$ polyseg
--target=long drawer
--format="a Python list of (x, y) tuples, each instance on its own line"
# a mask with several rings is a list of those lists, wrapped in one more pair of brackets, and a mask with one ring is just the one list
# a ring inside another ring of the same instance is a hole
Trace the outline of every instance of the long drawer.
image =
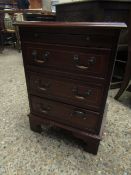
[(93, 133), (97, 133), (98, 131), (98, 125), (100, 117), (99, 113), (93, 112), (80, 108), (78, 108), (74, 106), (68, 105), (54, 101), (36, 97), (35, 96), (31, 96), (31, 111), (32, 113), (37, 115), (40, 117), (42, 117), (50, 119), (54, 121), (59, 121), (57, 122), (63, 123), (69, 126), (72, 126), (76, 128), (80, 129), (84, 131), (88, 131)]
[(24, 54), (25, 52), (24, 59), (26, 65), (34, 65), (39, 67), (46, 68), (63, 72), (68, 72), (77, 74), (87, 76), (91, 75), (103, 78), (105, 77), (107, 72), (108, 72), (108, 67), (110, 56), (110, 49), (93, 49), (77, 47), (66, 47), (55, 45), (45, 45), (47, 44), (39, 45), (28, 45), (28, 44), (24, 46)]
[[(49, 29), (31, 28), (23, 28), (24, 29), (20, 29), (21, 40), (25, 42), (33, 42), (55, 44), (61, 44), (86, 47), (99, 47), (110, 48), (112, 44), (112, 39), (110, 31), (107, 32), (107, 30), (103, 35), (103, 30), (99, 30), (99, 32), (93, 31), (93, 29), (88, 29), (85, 34), (85, 30), (80, 32), (79, 29), (74, 29), (72, 32), (71, 28), (70, 30), (66, 29), (57, 30), (53, 29), (54, 30), (47, 28)], [(73, 34), (71, 33), (73, 32)], [(105, 39), (106, 37), (106, 41)]]
[(43, 97), (47, 97), (56, 99), (60, 101), (61, 101), (82, 107), (91, 109), (100, 110), (103, 98), (103, 94), (104, 88), (101, 84), (98, 85), (90, 83), (86, 83), (73, 80), (65, 79), (55, 78), (52, 76), (48, 76), (43, 74), (29, 73), (29, 83), (30, 91), (29, 93)]

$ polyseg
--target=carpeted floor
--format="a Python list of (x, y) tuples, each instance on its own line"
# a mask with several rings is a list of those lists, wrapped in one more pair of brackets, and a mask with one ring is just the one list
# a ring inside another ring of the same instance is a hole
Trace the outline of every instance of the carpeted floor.
[(33, 133), (30, 129), (27, 115), (29, 110), (25, 80), (21, 54), (14, 50), (6, 49), (3, 54), (0, 55), (0, 175), (131, 175), (131, 93), (126, 92), (121, 98), (119, 102), (114, 100), (113, 97), (117, 91), (115, 90), (110, 91), (108, 99), (109, 107), (107, 115), (107, 120), (103, 140), (100, 145), (98, 155), (96, 156), (83, 151), (81, 143), (69, 136), (57, 130), (51, 130), (48, 128), (44, 127), (42, 134)]

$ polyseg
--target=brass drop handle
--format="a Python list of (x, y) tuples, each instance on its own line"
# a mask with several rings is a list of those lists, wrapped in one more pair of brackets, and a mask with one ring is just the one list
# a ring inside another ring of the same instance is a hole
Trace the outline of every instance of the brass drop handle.
[(96, 59), (95, 56), (91, 56), (88, 60), (88, 64), (91, 65), (95, 64), (96, 63)]
[(38, 55), (36, 50), (33, 50), (32, 55), (33, 59), (37, 59), (37, 57)]
[(86, 112), (82, 110), (78, 109), (74, 109), (74, 110), (71, 115), (73, 116), (74, 115), (84, 117), (86, 114)]
[(42, 59), (38, 59), (38, 54), (36, 50), (35, 49), (32, 53), (33, 60), (37, 63), (40, 64), (42, 64), (46, 62), (48, 58), (48, 55), (51, 54), (47, 51), (44, 52), (42, 56)]
[(76, 111), (75, 109), (74, 114), (81, 115), (81, 116), (85, 115), (85, 112), (77, 110)]
[(89, 57), (87, 63), (88, 61), (87, 66), (81, 65), (79, 65), (79, 57), (76, 53), (76, 55), (74, 55), (73, 60), (75, 61), (76, 67), (82, 70), (87, 70), (89, 67), (89, 65), (92, 65), (96, 63), (96, 59), (95, 56), (91, 56)]
[(89, 96), (91, 95), (92, 90), (91, 89), (87, 90), (84, 94), (79, 94), (79, 92), (77, 91), (79, 91), (77, 87), (76, 87), (74, 88), (73, 88), (72, 92), (74, 93), (75, 97), (76, 98), (80, 100), (84, 100)]
[(42, 60), (44, 64), (48, 59), (48, 55), (49, 57), (50, 52), (46, 51), (42, 54)]
[(47, 89), (43, 87), (39, 87), (39, 90), (43, 91), (47, 91)]
[(89, 67), (85, 66), (76, 65), (77, 68), (84, 70), (89, 69), (87, 68)]
[(43, 59), (47, 59), (50, 54), (50, 52), (49, 51), (45, 51), (43, 54)]
[(40, 64), (42, 64), (46, 62), (43, 60), (37, 60), (37, 59), (34, 61)]
[(86, 112), (80, 109), (74, 109), (73, 114), (72, 112), (71, 116), (75, 116), (73, 115), (80, 117), (82, 117), (83, 120), (87, 120), (87, 117)]
[(43, 107), (41, 104), (40, 108), (40, 112), (44, 114), (48, 114), (51, 109), (48, 105), (48, 107)]
[(51, 84), (47, 83), (43, 85), (40, 85), (39, 84), (38, 89), (42, 91), (47, 91), (50, 86), (50, 85)]
[(78, 55), (74, 55), (73, 60), (75, 61), (76, 67), (82, 70), (84, 70), (88, 69), (88, 66), (79, 65), (79, 56)]
[(75, 95), (75, 99), (76, 98), (80, 100), (85, 100), (85, 97), (77, 95)]
[(32, 55), (33, 60), (37, 63), (42, 64), (46, 61), (43, 60), (39, 60), (38, 58), (38, 54), (36, 50), (33, 50)]

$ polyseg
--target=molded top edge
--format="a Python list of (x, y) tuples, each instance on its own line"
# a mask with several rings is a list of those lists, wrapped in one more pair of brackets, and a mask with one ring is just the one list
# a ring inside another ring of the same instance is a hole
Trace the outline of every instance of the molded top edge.
[(23, 21), (25, 22), (18, 22), (13, 24), (15, 25), (29, 27), (49, 27), (49, 28), (53, 27), (57, 27), (61, 28), (63, 27), (67, 27), (71, 28), (72, 27), (77, 27), (75, 28), (80, 27), (78, 28), (82, 27), (91, 28), (89, 27), (94, 28), (127, 28), (127, 25), (125, 23), (119, 22), (50, 22), (30, 21), (31, 22), (27, 21)]

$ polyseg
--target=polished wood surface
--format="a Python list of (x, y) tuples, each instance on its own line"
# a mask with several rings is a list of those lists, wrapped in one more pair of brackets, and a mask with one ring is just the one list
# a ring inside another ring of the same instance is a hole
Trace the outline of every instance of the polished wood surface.
[[(74, 136), (83, 140), (86, 144), (85, 150), (94, 154), (97, 153), (100, 140), (102, 136), (103, 127), (105, 119), (104, 115), (107, 96), (111, 78), (115, 57), (119, 35), (122, 28), (126, 28), (126, 25), (122, 23), (110, 23), (109, 25), (106, 23), (82, 23), (46, 22), (42, 23), (36, 22), (26, 22), (18, 24), (20, 33), (23, 57), (30, 107), (30, 115), (29, 120), (31, 129), (37, 132), (41, 132), (41, 124), (48, 124), (51, 126), (57, 126), (65, 129), (71, 132)], [(27, 37), (26, 33), (30, 34)], [(105, 37), (105, 39), (99, 39)], [(110, 41), (108, 45), (108, 41)]]
[[(15, 24), (21, 26), (26, 27), (26, 25), (29, 29), (30, 25), (32, 27), (33, 25), (36, 30), (36, 32), (38, 28), (35, 27), (45, 27), (44, 28), (49, 27), (49, 29), (53, 30), (52, 27), (61, 27), (59, 28), (65, 27), (63, 28), (68, 27), (70, 28), (70, 31), (72, 26), (74, 28), (72, 29), (78, 28), (78, 29), (82, 27), (83, 29), (84, 27), (87, 28), (88, 26), (88, 30), (90, 28), (107, 28), (105, 29), (111, 28), (111, 30), (114, 28), (121, 29), (121, 28), (125, 29), (127, 28), (126, 24), (125, 24), (121, 22), (57, 22), (59, 21), (53, 22), (43, 22), (45, 23), (39, 22), (34, 22), (22, 21), (24, 22), (19, 22)], [(38, 29), (40, 30), (42, 29), (41, 28)], [(68, 31), (67, 31), (68, 33), (70, 32)], [(85, 32), (86, 34), (86, 29)], [(55, 29), (57, 28), (53, 28)], [(42, 31), (43, 30), (44, 30), (43, 28)], [(59, 32), (61, 32), (60, 30)], [(24, 31), (24, 28), (23, 29)]]
[[(35, 45), (34, 46), (26, 45), (26, 51), (27, 55), (26, 64), (31, 65), (35, 65), (39, 67), (45, 67), (53, 69), (73, 73), (71, 72), (76, 72), (76, 74), (81, 75), (87, 76), (90, 75), (94, 75), (98, 77), (104, 78), (106, 76), (108, 64), (109, 64), (110, 53), (110, 49), (103, 49), (99, 50), (95, 49), (88, 49), (75, 47), (71, 47), (71, 49), (67, 47), (58, 46), (54, 46), (53, 44), (51, 45), (37, 45), (37, 49)], [(60, 40), (56, 37), (55, 43), (65, 44), (65, 43), (72, 46), (73, 45), (71, 41), (64, 42)], [(78, 46), (78, 44), (74, 42), (73, 41), (74, 45), (77, 44)], [(49, 39), (47, 42), (49, 43), (50, 41)], [(81, 43), (79, 43), (79, 46), (81, 46)], [(47, 34), (45, 38), (48, 36)], [(53, 34), (53, 38), (55, 38)], [(44, 40), (46, 43), (46, 39)], [(92, 46), (91, 43), (90, 46)]]
[(84, 131), (88, 131), (92, 133), (99, 133), (98, 126), (98, 121), (100, 117), (100, 114), (96, 112), (92, 112), (84, 109), (82, 108), (78, 108), (74, 106), (65, 104), (60, 102), (57, 102), (52, 100), (48, 100), (44, 98), (42, 98), (31, 96), (31, 104), (32, 108), (31, 108), (33, 113), (41, 117), (41, 118), (45, 118), (53, 120), (59, 122), (63, 124), (69, 125), (76, 128), (80, 129)]
[[(70, 102), (71, 104), (75, 104), (75, 106), (83, 107), (86, 108), (90, 108), (88, 109), (99, 111), (100, 109), (99, 107), (101, 106), (103, 98), (103, 94), (102, 96), (104, 90), (103, 86), (101, 84), (97, 84), (89, 83), (73, 80), (58, 78), (59, 77), (55, 78), (50, 76), (46, 76), (42, 77), (42, 74), (38, 74), (32, 73), (29, 76), (29, 81), (30, 93), (33, 94), (44, 97), (47, 97), (51, 99), (58, 100), (65, 102), (66, 100), (66, 103)], [(59, 92), (58, 90), (59, 88)]]

